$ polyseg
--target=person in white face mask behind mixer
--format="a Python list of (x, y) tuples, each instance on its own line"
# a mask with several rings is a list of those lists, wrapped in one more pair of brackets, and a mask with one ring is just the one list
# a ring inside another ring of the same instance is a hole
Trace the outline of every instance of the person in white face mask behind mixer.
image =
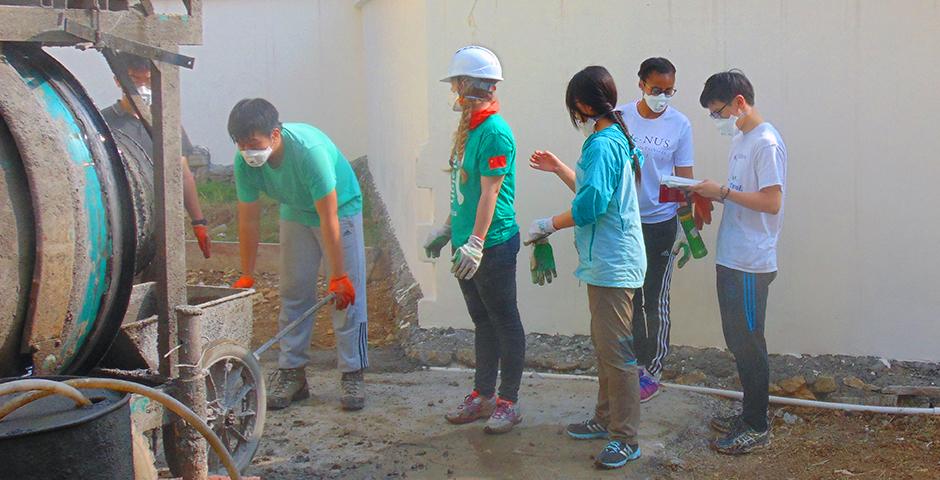
[(637, 191), (647, 260), (647, 270), (643, 288), (637, 290), (633, 300), (634, 341), (640, 374), (641, 401), (646, 402), (658, 394), (660, 377), (669, 348), (670, 334), (670, 286), (673, 267), (673, 246), (678, 231), (677, 202), (660, 202), (660, 178), (666, 175), (693, 178), (693, 147), (692, 134), (689, 119), (669, 103), (676, 93), (676, 67), (666, 58), (652, 57), (642, 62), (638, 72), (641, 98), (617, 107), (645, 159), (642, 169), (642, 181)]
[[(211, 242), (208, 233), (208, 223), (202, 212), (194, 176), (191, 172), (187, 158), (194, 152), (194, 148), (185, 130), (181, 128), (181, 160), (183, 171), (184, 206), (190, 218), (194, 235), (205, 258), (210, 258)], [(153, 155), (153, 143), (152, 138), (126, 96), (122, 96), (116, 103), (102, 110), (101, 114), (112, 131), (120, 131), (139, 145), (152, 159)], [(118, 56), (120, 63), (126, 66), (127, 73), (145, 104), (150, 105), (152, 101), (151, 74), (149, 61), (141, 57), (121, 52)], [(120, 85), (115, 78), (115, 84)]]

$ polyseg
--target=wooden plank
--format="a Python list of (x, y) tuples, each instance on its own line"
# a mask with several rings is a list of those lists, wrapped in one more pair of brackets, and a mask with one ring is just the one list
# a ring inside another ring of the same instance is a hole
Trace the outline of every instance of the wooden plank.
[[(193, 16), (166, 14), (157, 14), (146, 16), (136, 9), (120, 11), (102, 11), (98, 13), (102, 32), (149, 45), (163, 46), (176, 45), (201, 45), (202, 39), (201, 10), (195, 9)], [(74, 45), (85, 42), (65, 32), (63, 26), (65, 19), (86, 25), (94, 25), (94, 16), (91, 10), (55, 10), (47, 8), (0, 5), (0, 41), (39, 41), (51, 45)]]
[(889, 386), (882, 389), (883, 393), (901, 396), (923, 396), (933, 398), (940, 398), (940, 387), (936, 386)]

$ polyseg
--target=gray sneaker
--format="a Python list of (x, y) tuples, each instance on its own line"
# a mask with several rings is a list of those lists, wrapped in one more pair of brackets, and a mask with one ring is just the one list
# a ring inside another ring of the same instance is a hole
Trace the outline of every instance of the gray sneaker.
[(757, 431), (742, 421), (738, 428), (732, 431), (722, 438), (715, 440), (711, 445), (714, 450), (720, 453), (728, 455), (743, 455), (769, 446), (770, 442), (770, 433), (769, 429), (762, 432)]
[(496, 407), (493, 413), (487, 421), (484, 429), (485, 433), (494, 434), (508, 433), (514, 426), (522, 421), (522, 416), (517, 403), (497, 398)]
[(309, 391), (304, 367), (290, 369), (280, 369), (275, 372), (270, 379), (270, 385), (267, 395), (267, 408), (270, 410), (276, 410), (286, 408), (294, 401), (302, 400), (309, 397)]
[(347, 372), (342, 374), (341, 385), (342, 394), (341, 401), (342, 410), (352, 411), (364, 409), (365, 397), (365, 389), (363, 371), (359, 370), (355, 372)]
[(734, 414), (736, 415), (722, 416), (715, 416), (710, 420), (709, 425), (712, 429), (720, 433), (727, 434), (739, 428), (742, 424), (743, 420), (740, 414)]

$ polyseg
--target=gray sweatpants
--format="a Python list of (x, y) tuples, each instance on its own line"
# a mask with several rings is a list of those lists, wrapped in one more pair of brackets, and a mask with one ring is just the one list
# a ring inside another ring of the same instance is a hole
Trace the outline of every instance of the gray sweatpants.
[[(358, 214), (350, 217), (340, 218), (340, 228), (345, 267), (356, 294), (355, 303), (343, 311), (332, 310), (332, 320), (336, 339), (337, 357), (337, 368), (342, 372), (352, 372), (368, 367), (367, 342), (368, 321), (367, 312), (366, 275), (362, 215)], [(317, 302), (317, 280), (324, 253), (320, 228), (282, 220), (280, 224), (280, 280), (281, 310), (278, 323), (282, 329), (297, 318)], [(309, 361), (309, 352), (314, 323), (313, 319), (302, 323), (280, 340), (279, 369), (304, 367)]]

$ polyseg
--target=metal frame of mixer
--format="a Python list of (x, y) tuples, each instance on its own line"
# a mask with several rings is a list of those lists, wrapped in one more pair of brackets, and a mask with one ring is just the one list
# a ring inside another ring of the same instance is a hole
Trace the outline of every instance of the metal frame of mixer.
[[(202, 0), (181, 0), (187, 13), (183, 15), (156, 13), (150, 0), (140, 0), (128, 9), (112, 10), (111, 6), (127, 0), (37, 0), (35, 6), (0, 5), (0, 42), (33, 42), (50, 46), (71, 46), (97, 49), (103, 53), (115, 76), (154, 139), (154, 178), (157, 302), (159, 320), (158, 349), (160, 356), (159, 374), (164, 379), (177, 379), (180, 399), (199, 416), (206, 418), (206, 395), (200, 362), (203, 350), (199, 314), (187, 306), (184, 219), (182, 196), (180, 104), (180, 67), (193, 68), (193, 59), (179, 54), (178, 47), (186, 45), (199, 45), (202, 41)], [(151, 64), (153, 101), (149, 109), (141, 99), (120, 60), (117, 51), (130, 53), (149, 59)], [(181, 442), (189, 450), (182, 456), (187, 465), (183, 465), (184, 477), (199, 478), (205, 475), (206, 447), (203, 441)], [(198, 433), (192, 432), (191, 438), (199, 439)]]

